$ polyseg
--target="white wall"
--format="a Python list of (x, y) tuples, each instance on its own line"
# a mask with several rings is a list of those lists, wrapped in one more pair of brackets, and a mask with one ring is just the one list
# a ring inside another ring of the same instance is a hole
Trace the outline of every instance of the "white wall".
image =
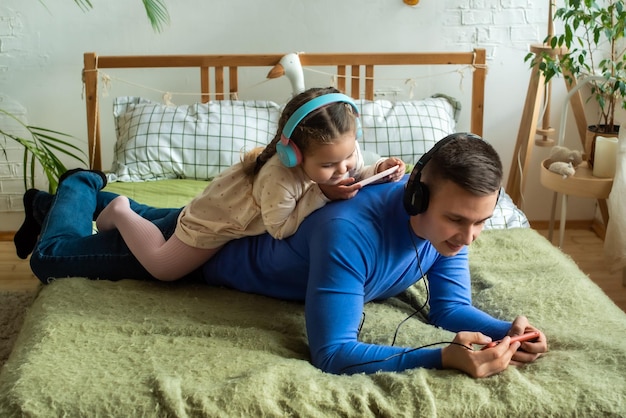
[[(171, 25), (160, 34), (152, 31), (139, 0), (118, 0), (94, 1), (95, 10), (84, 12), (70, 0), (44, 0), (47, 9), (40, 3), (21, 0), (3, 0), (0, 6), (0, 106), (23, 114), (30, 124), (69, 133), (82, 139), (86, 136), (85, 114), (81, 78), (83, 52), (94, 51), (102, 55), (192, 53), (284, 53), (296, 51), (314, 52), (459, 51), (481, 46), (488, 50), (489, 68), (487, 77), (484, 136), (499, 150), (508, 174), (529, 79), (528, 65), (522, 61), (530, 45), (542, 41), (547, 27), (547, 1), (517, 0), (422, 0), (417, 7), (409, 7), (400, 0), (319, 0), (312, 2), (299, 2), (292, 0), (183, 0), (167, 2), (171, 15)], [(8, 162), (0, 156), (0, 230), (16, 230), (22, 218), (21, 152), (10, 148)], [(532, 162), (525, 193), (525, 210), (531, 220), (548, 220), (552, 194), (540, 186), (538, 178), (539, 161), (548, 155), (550, 149), (534, 148)], [(457, 97), (468, 99), (470, 73), (464, 72), (467, 82), (463, 84), (461, 76), (454, 76), (453, 81), (418, 80), (418, 84), (454, 90)], [(289, 87), (286, 80), (249, 88), (249, 95), (271, 92), (269, 99), (281, 101), (288, 97)], [(568, 219), (592, 219), (595, 204), (588, 200), (571, 198)], [(553, 126), (559, 127), (560, 99), (565, 95), (561, 80), (554, 84)], [(566, 145), (579, 148), (574, 130)], [(113, 94), (119, 89), (124, 95), (126, 86), (115, 83)], [(464, 117), (459, 130), (470, 129)], [(105, 153), (105, 166), (110, 163), (110, 150)], [(409, 89), (400, 83), (404, 95)], [(4, 128), (8, 121), (0, 119)]]

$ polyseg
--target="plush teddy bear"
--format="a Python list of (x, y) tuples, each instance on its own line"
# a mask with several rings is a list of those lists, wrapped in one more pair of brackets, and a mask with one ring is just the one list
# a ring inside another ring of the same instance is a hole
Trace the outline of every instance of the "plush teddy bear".
[(563, 146), (554, 146), (550, 153), (548, 170), (555, 173), (560, 174), (565, 178), (566, 178), (574, 174), (577, 166), (580, 165), (583, 159), (581, 151), (575, 150), (571, 150)]

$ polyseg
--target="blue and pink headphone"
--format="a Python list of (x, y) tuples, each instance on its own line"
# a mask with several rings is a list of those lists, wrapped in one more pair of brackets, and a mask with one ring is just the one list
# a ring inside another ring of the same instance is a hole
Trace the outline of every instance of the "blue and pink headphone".
[(332, 103), (341, 102), (349, 104), (354, 110), (357, 115), (355, 120), (356, 126), (356, 136), (358, 140), (362, 135), (362, 129), (359, 117), (359, 111), (357, 106), (353, 99), (346, 95), (341, 93), (329, 93), (314, 98), (305, 103), (297, 109), (288, 119), (283, 129), (280, 141), (276, 145), (276, 150), (279, 160), (287, 167), (294, 167), (302, 162), (302, 153), (296, 144), (290, 140), (291, 136), (298, 125), (305, 117), (314, 111), (322, 107)]

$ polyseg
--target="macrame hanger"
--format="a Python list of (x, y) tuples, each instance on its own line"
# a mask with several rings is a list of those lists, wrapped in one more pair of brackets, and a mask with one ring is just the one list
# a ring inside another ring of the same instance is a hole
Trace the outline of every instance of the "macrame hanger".
[[(464, 92), (463, 84), (465, 75), (463, 69), (458, 69), (456, 71), (459, 76), (459, 90), (462, 92)], [(476, 69), (472, 65), (471, 70), (473, 71)]]
[(415, 79), (411, 78), (405, 80), (405, 85), (408, 85), (409, 87), (408, 98), (411, 99), (413, 98), (414, 94), (414, 90), (417, 85), (417, 81)]
[(107, 74), (103, 72), (99, 72), (99, 73), (103, 87), (102, 93), (102, 97), (108, 97), (111, 87), (111, 77)]
[(172, 94), (169, 92), (165, 92), (162, 97), (163, 101), (166, 106), (175, 106), (175, 105), (172, 101)]

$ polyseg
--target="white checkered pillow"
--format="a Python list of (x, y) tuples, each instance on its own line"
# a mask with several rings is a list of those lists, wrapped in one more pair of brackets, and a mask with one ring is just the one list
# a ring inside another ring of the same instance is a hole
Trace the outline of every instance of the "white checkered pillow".
[(359, 141), (363, 150), (371, 151), (383, 156), (393, 156), (401, 158), (406, 163), (415, 164), (421, 155), (431, 148), (437, 141), (456, 131), (456, 117), (460, 108), (460, 103), (446, 96), (434, 96), (426, 99), (407, 101), (400, 101), (378, 100), (372, 101), (360, 100), (356, 101), (360, 111), (361, 122), (363, 127), (363, 138)]
[(120, 181), (138, 181), (179, 178), (206, 180), (214, 177), (224, 169), (239, 161), (243, 152), (258, 146), (265, 146), (275, 135), (281, 108), (278, 104), (268, 101), (242, 101), (228, 100), (177, 106), (169, 106), (138, 97), (117, 97), (114, 102), (114, 115), (117, 139), (110, 179)]
[(485, 230), (496, 229), (527, 228), (531, 226), (524, 212), (517, 207), (512, 200), (509, 195), (505, 192), (504, 188), (501, 188), (498, 200), (492, 217), (487, 220), (484, 227)]

